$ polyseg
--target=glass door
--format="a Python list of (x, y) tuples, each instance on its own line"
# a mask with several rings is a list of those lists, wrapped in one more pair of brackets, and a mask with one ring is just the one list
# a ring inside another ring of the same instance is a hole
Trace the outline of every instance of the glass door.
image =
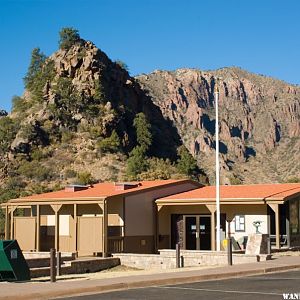
[(185, 249), (190, 250), (196, 250), (197, 248), (197, 239), (198, 235), (197, 224), (197, 217), (195, 216), (186, 216), (185, 219)]
[(211, 250), (211, 217), (209, 216), (200, 216), (199, 219), (199, 232), (200, 246), (200, 250)]
[(185, 249), (190, 250), (211, 250), (211, 216), (194, 215), (196, 216), (188, 216), (184, 216), (185, 232)]

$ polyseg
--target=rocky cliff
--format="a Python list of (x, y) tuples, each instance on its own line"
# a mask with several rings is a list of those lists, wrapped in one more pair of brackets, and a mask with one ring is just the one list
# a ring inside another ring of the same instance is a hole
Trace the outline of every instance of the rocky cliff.
[[(127, 71), (120, 62), (113, 62), (99, 49), (92, 42), (81, 40), (68, 49), (60, 49), (42, 62), (41, 66), (27, 81), (27, 87), (22, 97), (14, 97), (13, 102), (13, 109), (9, 116), (1, 112), (3, 117), (0, 123), (0, 135), (4, 137), (0, 144), (0, 178), (1, 188), (7, 180), (14, 179), (19, 182), (24, 182), (22, 189), (26, 186), (27, 191), (36, 192), (39, 185), (52, 189), (58, 183), (63, 185), (80, 172), (90, 173), (95, 180), (123, 180), (127, 155), (136, 144), (136, 134), (132, 124), (137, 113), (143, 112), (150, 122), (153, 139), (149, 155), (161, 158), (176, 159), (176, 149), (180, 144), (180, 138), (176, 130), (163, 116), (160, 110), (144, 92), (134, 78), (129, 75)], [(104, 154), (99, 145), (103, 140), (107, 142), (113, 136), (121, 140), (118, 149)], [(44, 57), (35, 51), (36, 56), (42, 61)], [(5, 131), (11, 132), (8, 136)]]
[(214, 89), (217, 84), (220, 94), (219, 105), (220, 117), (219, 121), (220, 135), (221, 169), (223, 183), (237, 183), (280, 182), (284, 181), (291, 177), (300, 175), (299, 149), (300, 143), (300, 88), (275, 79), (253, 74), (237, 68), (225, 68), (215, 71), (203, 71), (192, 69), (180, 69), (173, 72), (157, 71), (147, 75), (142, 75), (137, 78), (143, 89), (147, 91), (154, 103), (159, 106), (165, 118), (169, 119), (176, 127), (184, 143), (191, 153), (197, 158), (199, 165), (205, 169), (212, 183), (214, 179), (215, 136), (215, 106)]

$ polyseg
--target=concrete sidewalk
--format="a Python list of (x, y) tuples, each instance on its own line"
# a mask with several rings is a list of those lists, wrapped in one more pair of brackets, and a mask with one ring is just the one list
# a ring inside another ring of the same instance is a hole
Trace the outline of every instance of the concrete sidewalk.
[(248, 264), (242, 264), (231, 266), (227, 266), (208, 269), (172, 272), (142, 275), (134, 275), (102, 279), (70, 281), (59, 281), (55, 283), (45, 282), (10, 283), (4, 282), (0, 283), (0, 299), (47, 299), (62, 296), (68, 296), (89, 293), (97, 293), (117, 290), (146, 287), (152, 286), (165, 285), (211, 280), (230, 278), (262, 274), (272, 272), (286, 271), (296, 269), (300, 269), (300, 256), (283, 256), (272, 260)]

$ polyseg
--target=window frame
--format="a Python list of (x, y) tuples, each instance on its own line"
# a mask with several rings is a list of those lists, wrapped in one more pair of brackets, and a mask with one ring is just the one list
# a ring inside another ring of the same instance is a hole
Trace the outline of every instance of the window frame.
[[(235, 232), (246, 232), (245, 215), (236, 215), (235, 218)], [(244, 229), (239, 229), (241, 228), (241, 224), (243, 225)], [(243, 223), (240, 222), (241, 218), (243, 221)], [(238, 219), (238, 223), (237, 221)]]

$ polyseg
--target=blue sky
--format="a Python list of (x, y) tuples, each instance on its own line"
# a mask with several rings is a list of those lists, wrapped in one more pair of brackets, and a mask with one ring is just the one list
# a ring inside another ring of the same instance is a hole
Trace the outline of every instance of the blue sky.
[(23, 79), (29, 63), (31, 50), (35, 47), (40, 47), (43, 52), (48, 55), (57, 50), (59, 29), (70, 26), (78, 29), (82, 38), (92, 41), (113, 59), (122, 59), (129, 67), (131, 75), (150, 72), (156, 69), (172, 70), (183, 67), (190, 67), (204, 69), (213, 69), (229, 66), (238, 66), (253, 72), (275, 77), (291, 83), (299, 84), (300, 56), (300, 1), (296, 0), (213, 0), (72, 0), (0, 0), (0, 34), (1, 38), (0, 57), (0, 107), (10, 111), (12, 96), (23, 94)]

